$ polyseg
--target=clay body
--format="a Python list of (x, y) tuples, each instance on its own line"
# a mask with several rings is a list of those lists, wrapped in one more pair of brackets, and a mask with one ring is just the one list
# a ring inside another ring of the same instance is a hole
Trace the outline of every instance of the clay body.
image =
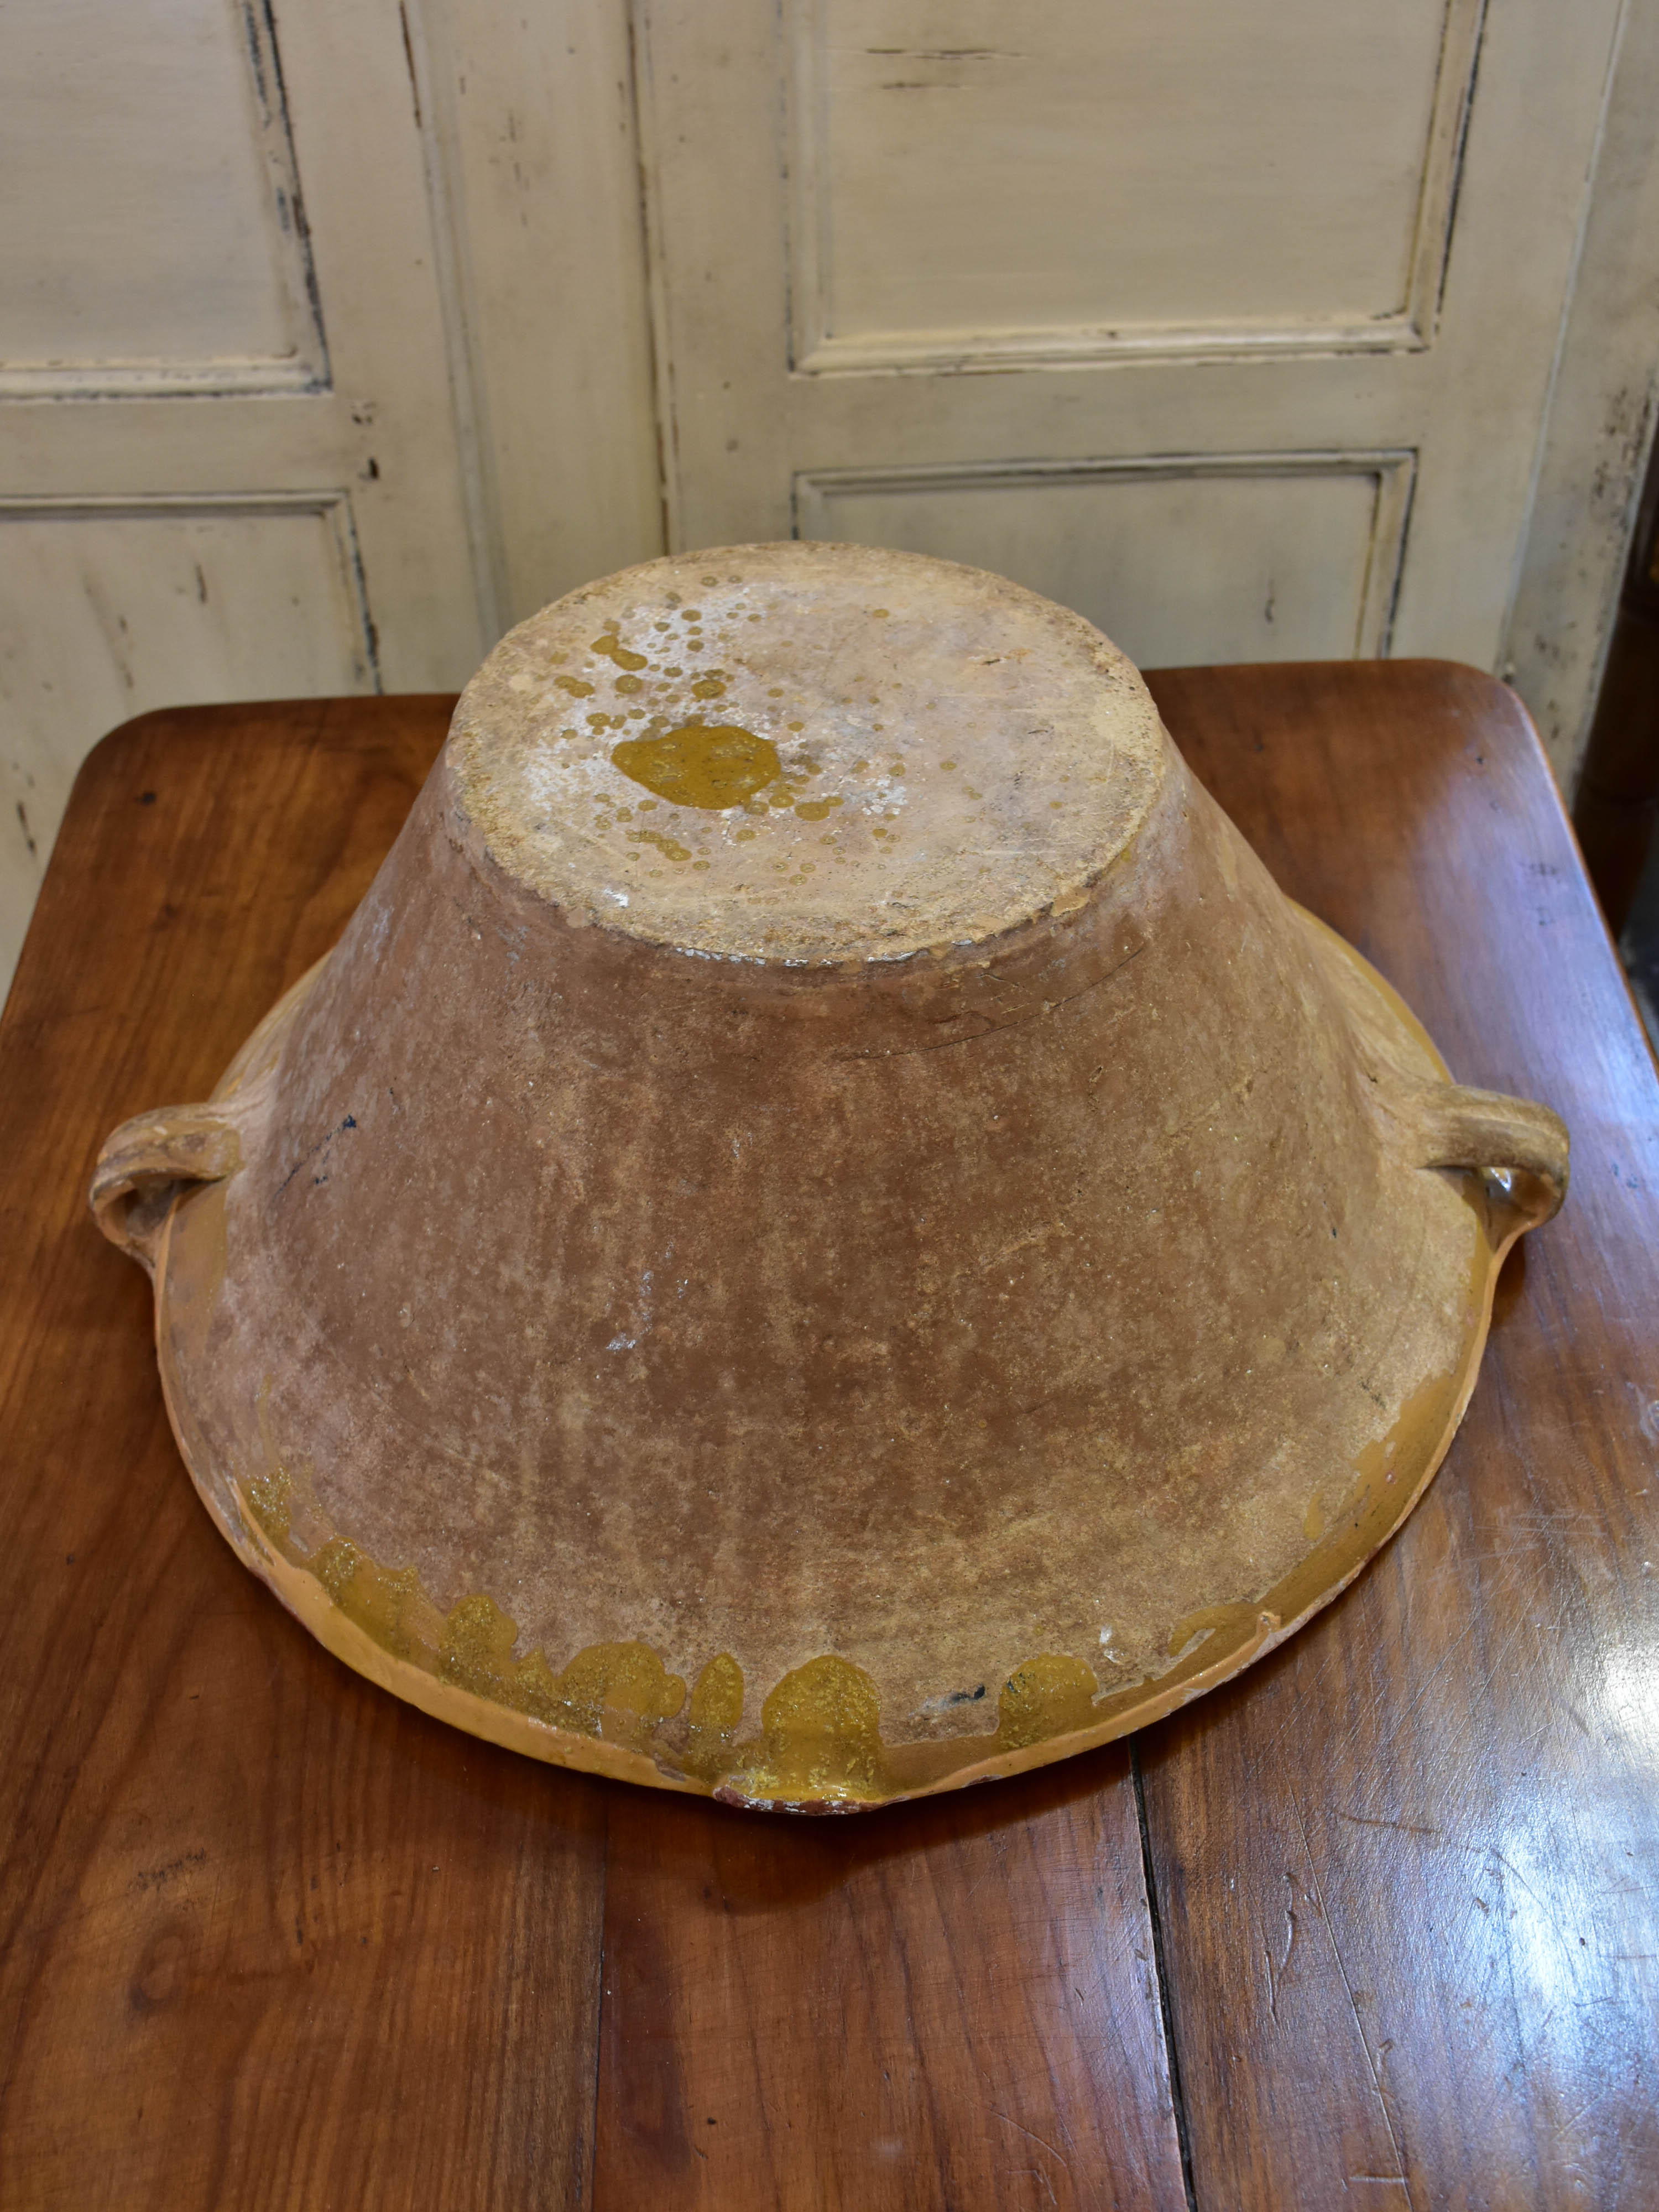
[(741, 547), (651, 564), (564, 600), (506, 639), (463, 699), (447, 750), (341, 945), (252, 1039), (216, 1100), (118, 1132), (94, 1193), (108, 1225), (155, 1266), (161, 1370), (183, 1450), (202, 1494), (242, 1556), (342, 1656), (433, 1711), (540, 1756), (757, 1804), (848, 1809), (1024, 1767), (1121, 1731), (1233, 1672), (1338, 1590), (1410, 1509), (1468, 1402), (1502, 1253), (1565, 1189), (1565, 1133), (1547, 1110), (1455, 1088), (1410, 1013), (1345, 945), (1291, 905), (1178, 758), (1130, 665), (1081, 620), (977, 571), (850, 547)]

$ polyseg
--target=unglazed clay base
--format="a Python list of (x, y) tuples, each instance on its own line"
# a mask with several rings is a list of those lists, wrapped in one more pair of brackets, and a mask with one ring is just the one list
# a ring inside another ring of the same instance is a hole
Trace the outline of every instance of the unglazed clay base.
[(1178, 760), (1133, 668), (1079, 618), (979, 572), (864, 548), (745, 547), (647, 565), (562, 601), (505, 639), (463, 699), (447, 750), (341, 945), (267, 1018), (209, 1103), (143, 1118), (110, 1140), (93, 1194), (105, 1226), (155, 1269), (161, 1375), (181, 1450), (223, 1534), (324, 1644), (380, 1685), (470, 1731), (557, 1763), (779, 1809), (851, 1810), (1017, 1771), (1126, 1733), (1237, 1672), (1337, 1594), (1406, 1516), (1439, 1463), (1472, 1391), (1503, 1254), (1564, 1192), (1565, 1133), (1547, 1109), (1454, 1086), (1420, 1025), (1355, 952), (1287, 902)]

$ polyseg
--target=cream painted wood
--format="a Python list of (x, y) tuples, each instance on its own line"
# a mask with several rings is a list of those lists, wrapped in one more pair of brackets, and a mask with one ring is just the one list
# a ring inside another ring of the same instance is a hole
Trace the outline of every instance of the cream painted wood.
[(264, 14), (214, 0), (128, 0), (118, 9), (101, 0), (10, 0), (0, 15), (0, 82), (9, 88), (0, 138), (0, 296), (7, 303), (0, 395), (305, 388), (323, 380), (326, 367), (297, 207), (292, 148), (281, 108), (275, 51)]
[(404, 0), (460, 357), (457, 374), (469, 394), (493, 634), (590, 580), (662, 551), (663, 522), (628, 13), (611, 0), (544, 0), (533, 10), (506, 17), (492, 0)]
[[(69, 592), (57, 641), (26, 560), (36, 524), (119, 616), (155, 623), (150, 570), (167, 576), (185, 510), (212, 516), (225, 593), (309, 566), (297, 600), (319, 642), (283, 653), (284, 683), (459, 684), (501, 627), (580, 580), (678, 545), (815, 529), (982, 559), (1081, 607), (1147, 660), (1377, 650), (1443, 652), (1512, 671), (1568, 770), (1586, 720), (1650, 423), (1659, 306), (1642, 246), (1659, 214), (1650, 117), (1659, 78), (1659, 2), (1320, 1), (1124, 0), (556, 0), (517, 15), (483, 0), (285, 0), (274, 30), (270, 0), (20, 0), (0, 14), (0, 169), (11, 179), (0, 261), (0, 617), (23, 641), (0, 729), (0, 975), (53, 825), (51, 796), (102, 727), (105, 675), (81, 683), (88, 602)], [(146, 655), (119, 711), (273, 679), (165, 592), (167, 655)], [(35, 658), (50, 647), (78, 672), (49, 699)], [(341, 547), (356, 548), (356, 597), (338, 598)]]
[[(76, 0), (58, 16), (33, 1), (1, 14), (0, 146), (21, 139), (24, 173), (45, 189), (59, 167), (77, 171), (58, 211), (33, 210), (8, 252), (29, 315), (0, 325), (0, 984), (6, 981), (73, 769), (111, 723), (146, 708), (197, 698), (459, 685), (487, 646), (427, 191), (426, 157), (398, 11), (374, 0), (292, 0), (275, 34), (264, 0), (142, 0), (136, 15)], [(30, 121), (36, 102), (75, 121), (72, 145), (53, 149)], [(142, 85), (122, 84), (118, 58), (129, 36), (155, 50), (135, 58)], [(62, 240), (64, 289), (27, 283)], [(83, 67), (70, 38), (84, 39), (105, 68)], [(198, 556), (209, 599), (191, 597)], [(228, 54), (244, 75), (226, 90)]]
[(1459, 143), (1483, 0), (1285, 0), (1273, 8), (1182, 0), (1147, 11), (1073, 0), (1012, 10), (1000, 0), (785, 0), (794, 362), (805, 373), (1305, 349), (1317, 343), (1385, 351), (1425, 343), (1443, 273)]
[(1535, 495), (1500, 669), (1527, 700), (1563, 787), (1572, 790), (1584, 753), (1659, 410), (1659, 293), (1655, 242), (1659, 234), (1659, 3), (1634, 0), (1626, 9), (1569, 313), (1565, 321)]
[(79, 760), (56, 739), (64, 728), (100, 733), (161, 698), (175, 704), (372, 689), (375, 662), (360, 567), (346, 501), (270, 493), (246, 497), (0, 502), (0, 562), (9, 582), (0, 635), (0, 714), (6, 732), (10, 805), (0, 821), (0, 942), (21, 943), (41, 866)]
[[(1619, 0), (1511, 0), (1501, 9), (1235, 4), (1034, 3), (1001, 15), (908, 0), (866, 15), (860, 0), (816, 0), (777, 17), (769, 0), (638, 0), (636, 40), (671, 539), (685, 547), (788, 532), (801, 489), (848, 473), (1012, 471), (1038, 462), (1076, 473), (1152, 459), (1189, 468), (1191, 500), (1133, 549), (1136, 589), (1184, 610), (1182, 660), (1206, 660), (1237, 627), (1225, 559), (1230, 507), (1259, 456), (1257, 524), (1294, 543), (1323, 456), (1413, 455), (1414, 490), (1378, 646), (1494, 665), (1501, 649), (1620, 18)], [(1379, 501), (1364, 560), (1305, 561), (1274, 611), (1288, 633), (1362, 638), (1386, 543)], [(1066, 503), (1031, 473), (1025, 514), (980, 542), (1048, 543), (1045, 587), (1081, 604), (1099, 554), (1079, 532), (1071, 576), (1055, 550)], [(1056, 116), (1086, 114), (1066, 88), (1074, 70), (1116, 142), (1084, 161), (1095, 198), (1068, 218), (1050, 157)], [(963, 178), (977, 149), (1001, 180), (1006, 221), (988, 193), (906, 197), (919, 112), (933, 161)], [(943, 270), (898, 329), (894, 316), (931, 257)], [(945, 509), (906, 495), (919, 550)], [(1219, 135), (1214, 161), (1177, 115), (1208, 116)], [(842, 275), (860, 240), (882, 259), (875, 274)], [(1022, 251), (1036, 258), (1039, 283), (1010, 266)], [(1159, 74), (1170, 50), (1183, 56), (1180, 81)], [(1319, 230), (1325, 207), (1337, 210), (1334, 245)]]
[[(1078, 609), (1144, 666), (1176, 664), (1191, 653), (1191, 605), (1203, 608), (1207, 652), (1215, 661), (1343, 658), (1378, 653), (1385, 639), (1413, 487), (1413, 455), (1352, 453), (1284, 460), (1273, 455), (1176, 457), (1110, 464), (1006, 465), (966, 471), (826, 472), (797, 478), (796, 517), (799, 535), (911, 549), (922, 543), (939, 556), (987, 567)], [(1179, 546), (1183, 565), (1179, 591), (1145, 549)]]

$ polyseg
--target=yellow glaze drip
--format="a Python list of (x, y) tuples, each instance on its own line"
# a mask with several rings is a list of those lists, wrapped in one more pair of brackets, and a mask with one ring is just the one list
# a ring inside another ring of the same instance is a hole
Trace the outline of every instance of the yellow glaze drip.
[[(517, 1623), (485, 1593), (465, 1596), (444, 1615), (422, 1590), (415, 1569), (382, 1570), (347, 1537), (331, 1535), (308, 1557), (291, 1530), (296, 1504), (313, 1513), (307, 1481), (296, 1487), (279, 1462), (236, 1489), (247, 1518), (273, 1540), (278, 1588), (296, 1568), (341, 1618), (396, 1663), (515, 1717), (479, 1732), (536, 1752), (538, 1745), (509, 1731), (536, 1723), (602, 1748), (550, 1753), (568, 1764), (714, 1792), (748, 1804), (873, 1805), (939, 1785), (951, 1771), (1017, 1771), (1044, 1757), (1043, 1747), (1060, 1738), (1106, 1739), (1131, 1716), (1166, 1711), (1238, 1664), (1237, 1651), (1279, 1637), (1291, 1607), (1292, 1577), (1261, 1602), (1213, 1606), (1182, 1621), (1170, 1640), (1172, 1656), (1196, 1644), (1163, 1681), (1102, 1692), (1091, 1666), (1066, 1654), (1041, 1654), (1012, 1669), (999, 1699), (999, 1726), (991, 1735), (890, 1750), (881, 1739), (879, 1693), (867, 1672), (843, 1656), (823, 1654), (785, 1674), (762, 1705), (760, 1737), (739, 1738), (746, 1688), (741, 1665), (726, 1651), (705, 1662), (688, 1703), (685, 1683), (643, 1642), (590, 1644), (556, 1673), (539, 1650), (516, 1662)], [(1395, 1490), (1395, 1450), (1419, 1409), (1413, 1403), (1390, 1437), (1368, 1449), (1358, 1490), (1342, 1514), (1363, 1519), (1376, 1490)], [(658, 1730), (684, 1712), (683, 1735), (658, 1743)], [(411, 1689), (402, 1690), (428, 1709), (454, 1717)], [(1306, 1575), (1316, 1552), (1294, 1573)]]
[[(881, 1735), (879, 1693), (868, 1673), (839, 1655), (821, 1655), (786, 1674), (763, 1701), (759, 1738), (739, 1739), (746, 1687), (740, 1663), (724, 1651), (705, 1662), (687, 1704), (686, 1684), (643, 1642), (605, 1642), (583, 1648), (558, 1672), (538, 1650), (515, 1662), (518, 1624), (486, 1594), (468, 1595), (443, 1615), (423, 1591), (415, 1569), (384, 1570), (348, 1538), (333, 1534), (307, 1558), (293, 1537), (294, 1484), (281, 1464), (238, 1486), (246, 1510), (290, 1561), (312, 1577), (338, 1611), (380, 1650), (459, 1690), (535, 1723), (675, 1766), (699, 1784), (749, 1802), (879, 1802), (906, 1790)], [(1021, 1663), (1007, 1677), (999, 1701), (999, 1727), (981, 1741), (987, 1756), (1013, 1756), (1100, 1723), (1097, 1676), (1085, 1662), (1066, 1655), (1044, 1653)], [(1205, 1632), (1231, 1627), (1250, 1607), (1217, 1607), (1181, 1625), (1176, 1648)], [(682, 1745), (655, 1749), (656, 1731), (686, 1711)]]
[(383, 1647), (402, 1659), (410, 1657), (417, 1648), (418, 1629), (415, 1617), (423, 1598), (415, 1569), (390, 1571), (379, 1568), (347, 1540), (337, 1537), (321, 1549), (311, 1567), (339, 1608)]
[(658, 1723), (678, 1715), (685, 1699), (684, 1680), (667, 1673), (656, 1654), (641, 1642), (605, 1643), (585, 1648), (556, 1674), (539, 1650), (514, 1665), (510, 1656), (518, 1627), (486, 1595), (464, 1598), (447, 1616), (439, 1671), (461, 1687), (554, 1726), (642, 1750)]
[(345, 1595), (363, 1562), (356, 1547), (346, 1539), (336, 1537), (321, 1548), (312, 1563), (312, 1569), (337, 1605), (343, 1605)]
[(1086, 1664), (1073, 1657), (1046, 1654), (1023, 1663), (1009, 1677), (1000, 1695), (996, 1745), (999, 1749), (1016, 1749), (1089, 1727), (1094, 1720), (1093, 1700), (1098, 1688), (1097, 1678)]
[(825, 1655), (786, 1674), (763, 1705), (763, 1763), (743, 1778), (745, 1796), (778, 1798), (850, 1798), (878, 1796), (883, 1793), (884, 1759), (879, 1729), (879, 1700), (872, 1679), (853, 1662)]
[(677, 1717), (685, 1701), (686, 1691), (684, 1679), (667, 1673), (658, 1656), (641, 1642), (599, 1643), (579, 1652), (554, 1681), (552, 1705), (536, 1715), (556, 1724), (642, 1749), (659, 1723)]
[(770, 739), (735, 726), (690, 722), (654, 737), (621, 741), (611, 750), (611, 763), (625, 775), (671, 803), (709, 810), (724, 810), (741, 804), (781, 776), (781, 762)]
[(463, 1599), (451, 1610), (445, 1621), (445, 1639), (440, 1653), (440, 1668), (444, 1674), (473, 1693), (512, 1703), (507, 1693), (511, 1671), (511, 1649), (516, 1637), (516, 1624), (486, 1595), (479, 1595)]
[(291, 1482), (286, 1469), (278, 1464), (264, 1474), (253, 1478), (246, 1486), (246, 1500), (253, 1517), (272, 1540), (281, 1544), (288, 1539), (290, 1528), (291, 1508)]
[(734, 1745), (742, 1715), (745, 1682), (741, 1668), (730, 1654), (722, 1653), (711, 1659), (704, 1667), (692, 1691), (690, 1707), (688, 1742), (684, 1761), (688, 1771), (712, 1782), (720, 1778), (734, 1764)]

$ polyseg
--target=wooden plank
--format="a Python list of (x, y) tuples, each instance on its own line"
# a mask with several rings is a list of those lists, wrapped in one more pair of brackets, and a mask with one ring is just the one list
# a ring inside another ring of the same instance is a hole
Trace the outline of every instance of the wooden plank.
[(1659, 1086), (1556, 797), (1521, 708), (1501, 686), (1469, 671), (1420, 663), (1360, 669), (1183, 671), (1155, 683), (1170, 726), (1286, 888), (1358, 943), (1407, 994), (1464, 1079), (1544, 1097), (1564, 1112), (1574, 1136), (1573, 1188), (1565, 1212), (1511, 1260), (1474, 1404), (1441, 1474), (1403, 1533), (1342, 1600), (1271, 1661), (1143, 1739), (1147, 1821), (1170, 1945), (1170, 1994), (1200, 2207), (1652, 2205), (1659, 2160), (1659, 2116), (1650, 2088), (1659, 2004), (1659, 1617), (1653, 1575), (1659, 1475)]
[(88, 735), (155, 704), (259, 696), (274, 690), (323, 694), (375, 690), (366, 608), (353, 568), (349, 507), (337, 495), (191, 499), (168, 495), (132, 501), (0, 500), (0, 569), (3, 573), (9, 696), (5, 759), (0, 769), (0, 989), (9, 981)]
[(0, 1032), (0, 1244), (9, 1260), (0, 1292), (0, 2202), (8, 2206), (161, 2208), (574, 2204), (590, 2202), (605, 1793), (453, 1733), (376, 1692), (324, 1655), (238, 1565), (191, 1494), (161, 1410), (143, 1279), (91, 1230), (83, 1191), (97, 1144), (126, 1113), (171, 1098), (201, 1097), (258, 1013), (329, 944), (368, 884), (443, 736), (449, 702), (419, 698), (199, 710), (149, 716), (108, 739), (82, 773)]
[(1121, 1746), (1015, 1781), (851, 1820), (783, 1821), (679, 1798), (619, 1797), (611, 1804), (605, 1918), (605, 2001), (598, 2123), (599, 2212), (647, 2206), (714, 2212), (845, 2207), (867, 2212), (1182, 2206), (1185, 2202), (1165, 2056), (1135, 1796), (1127, 1749)]

